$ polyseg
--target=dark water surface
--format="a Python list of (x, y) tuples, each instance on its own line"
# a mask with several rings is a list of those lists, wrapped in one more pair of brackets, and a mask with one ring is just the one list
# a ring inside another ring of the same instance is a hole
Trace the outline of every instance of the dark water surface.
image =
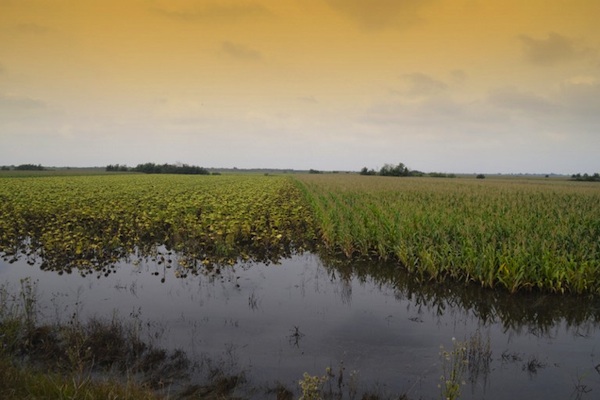
[(442, 364), (440, 346), (452, 350), (452, 337), (459, 341), (473, 341), (484, 349), (489, 342), (491, 357), (478, 358), (464, 374), (463, 399), (543, 398), (548, 399), (600, 399), (600, 306), (597, 301), (581, 298), (549, 296), (512, 296), (479, 289), (417, 285), (391, 265), (345, 265), (335, 261), (324, 261), (314, 254), (303, 254), (269, 265), (256, 263), (240, 264), (204, 274), (176, 277), (182, 273), (155, 258), (133, 263), (122, 262), (108, 277), (95, 272), (84, 277), (77, 273), (59, 275), (56, 271), (44, 271), (21, 260), (11, 263), (0, 261), (0, 280), (18, 289), (20, 279), (28, 277), (36, 281), (43, 317), (47, 322), (66, 321), (76, 312), (83, 320), (91, 316), (110, 317), (116, 313), (124, 319), (140, 318), (159, 345), (185, 350), (191, 358), (210, 359), (232, 373), (243, 372), (256, 385), (280, 383), (295, 391), (304, 372), (314, 375), (324, 375), (327, 366), (337, 373), (343, 365), (346, 389), (354, 374), (360, 393), (367, 390), (382, 394), (407, 393), (409, 398), (439, 399)]

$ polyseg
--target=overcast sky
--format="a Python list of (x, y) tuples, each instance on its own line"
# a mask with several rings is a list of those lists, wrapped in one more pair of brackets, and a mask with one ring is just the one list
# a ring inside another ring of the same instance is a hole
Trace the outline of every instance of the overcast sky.
[(600, 0), (179, 0), (0, 0), (0, 165), (31, 163), (53, 166), (101, 166), (118, 163), (133, 166), (143, 162), (180, 163), (214, 167), (356, 170), (400, 162), (421, 171), (504, 173), (590, 173), (600, 171)]

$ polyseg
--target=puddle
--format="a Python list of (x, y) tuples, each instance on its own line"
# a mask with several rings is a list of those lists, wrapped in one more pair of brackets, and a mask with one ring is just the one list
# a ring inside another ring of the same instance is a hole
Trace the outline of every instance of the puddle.
[(464, 377), (461, 399), (544, 398), (548, 399), (597, 398), (600, 390), (600, 354), (600, 306), (597, 301), (551, 296), (512, 296), (471, 288), (467, 291), (460, 288), (416, 285), (392, 266), (336, 265), (335, 260), (324, 261), (314, 254), (302, 254), (283, 260), (278, 264), (247, 263), (224, 268), (217, 273), (176, 277), (175, 269), (166, 268), (167, 263), (149, 260), (137, 264), (121, 262), (109, 276), (93, 274), (82, 276), (76, 273), (59, 275), (56, 271), (44, 271), (21, 260), (11, 263), (0, 261), (0, 282), (8, 282), (16, 288), (22, 278), (31, 277), (37, 284), (43, 318), (50, 322), (58, 320), (66, 321), (76, 312), (84, 321), (91, 316), (110, 317), (115, 313), (124, 318), (141, 318), (157, 343), (168, 348), (182, 348), (190, 357), (214, 359), (233, 372), (243, 371), (253, 384), (273, 385), (277, 381), (295, 391), (304, 372), (314, 375), (324, 375), (327, 366), (337, 373), (343, 365), (346, 386), (354, 370), (360, 393), (369, 390), (382, 394), (407, 393), (409, 398), (439, 399), (441, 367), (440, 346), (450, 351), (453, 337), (460, 341), (476, 340), (484, 347), (489, 341), (490, 359), (474, 358)]

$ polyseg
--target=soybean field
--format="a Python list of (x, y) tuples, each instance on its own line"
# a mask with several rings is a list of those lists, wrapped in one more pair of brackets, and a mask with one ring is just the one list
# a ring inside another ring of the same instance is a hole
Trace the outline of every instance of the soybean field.
[(160, 248), (179, 253), (178, 271), (184, 274), (219, 264), (231, 264), (238, 260), (276, 260), (291, 253), (292, 249), (301, 250), (313, 235), (314, 224), (311, 213), (293, 183), (288, 178), (253, 176), (192, 176), (105, 175), (97, 176), (11, 178), (3, 179), (0, 188), (0, 253), (9, 260), (24, 256), (32, 263), (40, 259), (42, 269), (87, 273), (95, 271), (110, 273), (112, 265), (125, 257), (153, 255)]

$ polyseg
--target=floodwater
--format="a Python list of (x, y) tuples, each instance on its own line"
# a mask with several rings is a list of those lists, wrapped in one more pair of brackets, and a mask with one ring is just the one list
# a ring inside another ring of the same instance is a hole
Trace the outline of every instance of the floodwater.
[(20, 279), (28, 277), (37, 282), (40, 310), (45, 321), (67, 321), (75, 312), (83, 321), (90, 316), (110, 318), (114, 315), (142, 320), (150, 338), (160, 346), (183, 349), (193, 359), (211, 360), (229, 373), (244, 373), (251, 383), (264, 386), (280, 383), (295, 391), (304, 372), (323, 376), (328, 366), (336, 375), (334, 387), (343, 367), (345, 396), (355, 385), (359, 393), (370, 391), (381, 395), (406, 394), (411, 399), (439, 399), (444, 362), (440, 356), (440, 346), (452, 351), (453, 341), (469, 342), (478, 349), (463, 376), (462, 399), (542, 398), (547, 399), (594, 399), (600, 397), (600, 305), (598, 301), (581, 298), (550, 296), (512, 296), (476, 288), (416, 284), (392, 265), (344, 264), (335, 260), (324, 260), (313, 254), (307, 253), (282, 260), (279, 264), (246, 263), (181, 278), (181, 270), (166, 267), (177, 263), (175, 257), (145, 259), (140, 262), (122, 262), (107, 276), (95, 272), (84, 276), (43, 270), (22, 260), (11, 263), (0, 261), (0, 280), (18, 289)]

